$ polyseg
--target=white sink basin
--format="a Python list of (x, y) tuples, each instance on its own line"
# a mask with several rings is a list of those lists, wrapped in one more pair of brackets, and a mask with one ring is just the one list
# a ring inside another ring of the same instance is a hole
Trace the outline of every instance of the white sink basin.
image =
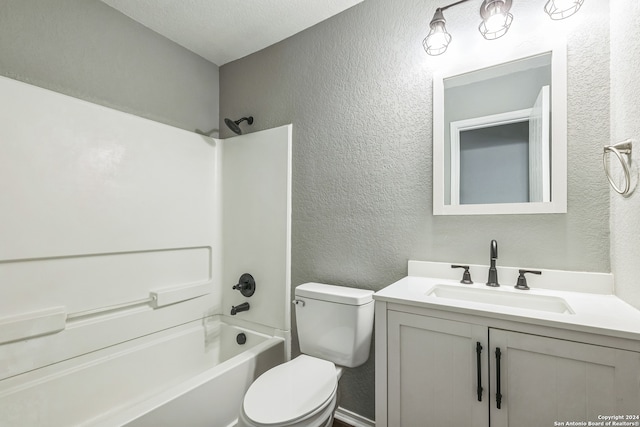
[(428, 296), (452, 300), (458, 300), (512, 307), (517, 308), (549, 312), (567, 314), (575, 314), (566, 301), (560, 297), (530, 294), (525, 291), (518, 291), (519, 293), (504, 290), (490, 289), (467, 288), (460, 286), (439, 284), (432, 287), (426, 294)]

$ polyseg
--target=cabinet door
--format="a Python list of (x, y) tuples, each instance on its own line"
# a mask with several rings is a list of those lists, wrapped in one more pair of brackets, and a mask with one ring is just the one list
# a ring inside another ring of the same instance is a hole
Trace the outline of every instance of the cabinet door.
[[(387, 320), (388, 346), (388, 425), (396, 427), (449, 426), (488, 427), (487, 335), (489, 330), (485, 327), (393, 311), (389, 311)], [(478, 368), (480, 373), (482, 390), (479, 397), (478, 382)], [(482, 346), (480, 352), (475, 352), (478, 345)]]
[[(637, 414), (640, 410), (640, 353), (525, 334), (491, 329), (489, 337), (490, 346), (491, 398), (490, 418), (492, 427), (530, 427), (560, 425), (569, 421), (579, 422), (598, 421), (598, 415), (626, 415)], [(498, 390), (496, 349), (500, 349), (500, 389), (502, 396), (501, 408), (497, 409), (496, 394)]]

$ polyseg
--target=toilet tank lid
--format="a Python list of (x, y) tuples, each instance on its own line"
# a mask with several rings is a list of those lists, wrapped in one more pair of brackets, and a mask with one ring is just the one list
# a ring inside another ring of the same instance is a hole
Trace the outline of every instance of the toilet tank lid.
[(350, 305), (363, 305), (372, 301), (373, 291), (325, 284), (319, 283), (312, 282), (305, 283), (296, 287), (295, 292), (296, 297), (305, 297), (313, 299)]

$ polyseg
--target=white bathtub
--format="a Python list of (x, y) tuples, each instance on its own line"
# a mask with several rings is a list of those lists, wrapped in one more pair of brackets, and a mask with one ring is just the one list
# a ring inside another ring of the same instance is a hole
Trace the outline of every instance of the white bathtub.
[[(285, 357), (285, 341), (281, 338), (258, 333), (242, 328), (226, 324), (216, 317), (183, 325), (17, 376), (0, 382), (0, 426), (39, 426), (54, 427), (83, 426), (106, 427), (119, 426), (142, 427), (166, 427), (189, 426), (225, 427), (235, 425), (243, 395), (255, 378), (265, 371), (283, 362)], [(236, 336), (241, 333), (246, 336), (246, 343), (242, 346), (236, 342)]]

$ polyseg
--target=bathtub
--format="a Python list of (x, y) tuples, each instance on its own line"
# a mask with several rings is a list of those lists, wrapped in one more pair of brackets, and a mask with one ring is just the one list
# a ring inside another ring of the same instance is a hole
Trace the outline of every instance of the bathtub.
[[(17, 376), (0, 382), (0, 425), (25, 426), (161, 427), (190, 426), (225, 427), (235, 425), (244, 393), (258, 375), (285, 361), (285, 339), (260, 333), (225, 323), (218, 315), (207, 319), (190, 323)], [(247, 342), (238, 338), (242, 333)]]

